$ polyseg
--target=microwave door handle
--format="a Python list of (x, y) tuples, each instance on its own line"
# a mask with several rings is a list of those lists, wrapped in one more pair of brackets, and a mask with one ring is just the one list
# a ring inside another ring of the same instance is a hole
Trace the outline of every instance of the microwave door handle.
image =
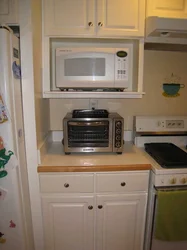
[(103, 121), (101, 122), (70, 122), (67, 124), (74, 126), (103, 126), (108, 125), (108, 123)]

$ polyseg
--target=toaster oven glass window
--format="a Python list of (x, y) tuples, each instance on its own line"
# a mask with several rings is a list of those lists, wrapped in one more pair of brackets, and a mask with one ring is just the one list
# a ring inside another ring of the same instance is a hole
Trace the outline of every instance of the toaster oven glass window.
[(71, 147), (108, 147), (109, 145), (109, 121), (104, 120), (100, 120), (98, 121), (69, 121), (68, 124), (68, 146)]

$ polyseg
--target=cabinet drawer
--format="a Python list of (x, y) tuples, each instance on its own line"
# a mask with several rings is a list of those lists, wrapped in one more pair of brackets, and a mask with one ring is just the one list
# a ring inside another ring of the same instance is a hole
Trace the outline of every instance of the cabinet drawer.
[(99, 192), (119, 192), (138, 191), (146, 191), (148, 190), (148, 186), (149, 174), (147, 173), (126, 173), (122, 174), (97, 174), (96, 179), (96, 191)]
[(54, 174), (41, 174), (40, 177), (40, 190), (41, 192), (50, 193), (69, 193), (92, 192), (94, 191), (94, 178), (92, 174), (70, 175)]

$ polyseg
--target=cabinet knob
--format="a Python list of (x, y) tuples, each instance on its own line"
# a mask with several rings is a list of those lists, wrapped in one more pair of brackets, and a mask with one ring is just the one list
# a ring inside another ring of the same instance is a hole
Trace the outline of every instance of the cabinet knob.
[(93, 22), (88, 22), (88, 26), (91, 27), (93, 26)]
[(88, 206), (88, 209), (91, 210), (93, 209), (93, 206)]
[(103, 23), (102, 22), (98, 22), (98, 26), (101, 27), (103, 26)]
[(125, 186), (126, 184), (127, 183), (123, 182), (122, 181), (121, 186)]
[(98, 205), (98, 208), (101, 209), (104, 207), (102, 205)]
[(64, 185), (65, 188), (68, 188), (69, 186), (68, 182), (67, 184), (66, 182)]

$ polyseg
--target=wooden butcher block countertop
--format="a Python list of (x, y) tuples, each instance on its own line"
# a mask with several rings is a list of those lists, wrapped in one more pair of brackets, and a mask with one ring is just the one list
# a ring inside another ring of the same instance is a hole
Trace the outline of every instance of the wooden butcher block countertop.
[(47, 153), (43, 158), (41, 163), (38, 167), (38, 173), (45, 172), (94, 172), (117, 171), (132, 171), (149, 170), (151, 169), (151, 165), (148, 159), (144, 155), (140, 149), (135, 146), (131, 143), (125, 143), (123, 153), (119, 155), (115, 153), (89, 153), (83, 154), (79, 153), (67, 155), (64, 155), (62, 143), (56, 142), (52, 144)]

